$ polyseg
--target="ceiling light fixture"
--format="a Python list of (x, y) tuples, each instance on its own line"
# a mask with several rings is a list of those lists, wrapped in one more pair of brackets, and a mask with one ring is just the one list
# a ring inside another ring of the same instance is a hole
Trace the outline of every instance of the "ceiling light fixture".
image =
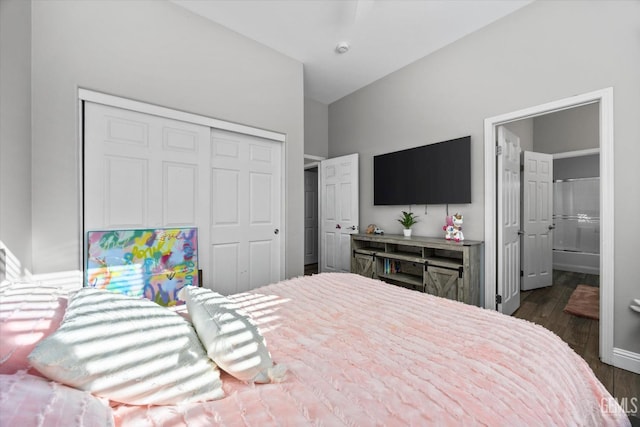
[(339, 54), (343, 54), (347, 52), (348, 51), (350, 47), (348, 43), (346, 42), (341, 42), (339, 43), (338, 43), (335, 49), (335, 51)]

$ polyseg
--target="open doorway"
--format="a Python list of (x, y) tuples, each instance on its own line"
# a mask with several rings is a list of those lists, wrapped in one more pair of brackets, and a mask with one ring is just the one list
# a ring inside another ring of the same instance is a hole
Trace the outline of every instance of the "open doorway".
[[(520, 169), (520, 183), (521, 251), (521, 290), (529, 290), (552, 285), (551, 270), (558, 270), (599, 275), (599, 246), (600, 228), (599, 201), (600, 197), (599, 138), (599, 103), (593, 103), (560, 111), (510, 122), (503, 125), (508, 131), (517, 136), (521, 150)], [(526, 245), (535, 245), (535, 250), (527, 250)], [(538, 238), (538, 234), (544, 234), (544, 238)], [(540, 224), (539, 230), (533, 229)]]
[(319, 255), (319, 238), (318, 219), (319, 215), (318, 172), (318, 167), (321, 161), (325, 159), (324, 157), (305, 155), (304, 158), (305, 163), (304, 168), (304, 270), (304, 275), (318, 274), (319, 270), (318, 265)]
[[(305, 155), (305, 162), (309, 161), (305, 168), (305, 175), (316, 178), (306, 172), (316, 171), (317, 181), (317, 196), (313, 196), (313, 185), (308, 186), (309, 191), (308, 200), (304, 203), (311, 208), (305, 211), (305, 218), (311, 222), (311, 218), (315, 213), (317, 220), (317, 232), (309, 226), (309, 238), (304, 241), (310, 243), (309, 252), (317, 248), (317, 267), (309, 260), (305, 267), (306, 273), (314, 274), (318, 272), (349, 272), (351, 268), (351, 252), (350, 248), (351, 234), (359, 232), (359, 155), (355, 153), (326, 159)], [(313, 208), (313, 200), (317, 201), (316, 208)], [(317, 235), (317, 242), (312, 241)]]
[(304, 275), (316, 274), (318, 271), (318, 249), (319, 251), (318, 239), (318, 166), (310, 168), (304, 170), (304, 194), (305, 212), (304, 221), (305, 225), (304, 238)]
[(520, 144), (520, 234), (520, 306), (512, 315), (541, 325), (554, 332), (588, 361), (598, 362), (599, 304), (600, 197), (599, 142), (599, 103), (593, 103), (503, 124)]
[(509, 291), (505, 286), (505, 261), (498, 255), (504, 239), (498, 220), (502, 195), (499, 190), (496, 147), (498, 127), (506, 123), (547, 114), (593, 103), (598, 103), (600, 165), (600, 217), (601, 221), (600, 244), (600, 295), (599, 356), (604, 363), (613, 364), (613, 274), (613, 141), (613, 88), (609, 88), (560, 100), (486, 119), (485, 124), (485, 299), (485, 307), (502, 311), (502, 294), (506, 295)]

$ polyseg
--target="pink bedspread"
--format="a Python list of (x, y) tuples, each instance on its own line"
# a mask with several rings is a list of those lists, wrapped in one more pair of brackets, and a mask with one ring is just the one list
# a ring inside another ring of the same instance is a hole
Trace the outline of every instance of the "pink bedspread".
[(584, 361), (554, 334), (534, 324), (494, 312), (396, 287), (352, 274), (324, 274), (290, 280), (235, 296), (260, 324), (275, 362), (286, 364), (289, 374), (283, 383), (248, 386), (223, 375), (227, 397), (218, 401), (179, 406), (151, 407), (114, 406), (117, 426), (254, 426), (347, 425), (351, 426), (396, 425), (476, 425), (507, 426), (578, 425), (583, 426), (630, 425), (628, 420)]

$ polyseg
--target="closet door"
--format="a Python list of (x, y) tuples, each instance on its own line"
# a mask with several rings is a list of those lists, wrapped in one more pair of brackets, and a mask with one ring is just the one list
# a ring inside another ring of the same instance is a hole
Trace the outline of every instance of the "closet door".
[(206, 264), (209, 258), (209, 221), (210, 193), (209, 189), (210, 127), (203, 126), (93, 103), (84, 102), (84, 230), (184, 227), (198, 227), (198, 246), (199, 268), (203, 270), (203, 283), (207, 283), (209, 278)]
[(242, 292), (280, 280), (282, 227), (281, 221), (281, 193), (282, 189), (281, 156), (282, 144), (251, 136), (213, 129), (211, 143), (211, 182), (210, 269), (212, 273), (211, 288), (223, 294)]

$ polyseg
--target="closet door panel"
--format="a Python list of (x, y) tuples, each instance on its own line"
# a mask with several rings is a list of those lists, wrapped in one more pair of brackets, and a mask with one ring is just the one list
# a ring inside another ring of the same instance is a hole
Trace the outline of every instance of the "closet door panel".
[[(203, 126), (103, 105), (84, 102), (84, 178), (83, 182), (84, 206), (84, 231), (97, 230), (183, 227), (198, 227), (198, 248), (199, 268), (209, 263), (209, 189), (210, 127)], [(208, 272), (203, 270), (203, 280), (207, 279)]]

